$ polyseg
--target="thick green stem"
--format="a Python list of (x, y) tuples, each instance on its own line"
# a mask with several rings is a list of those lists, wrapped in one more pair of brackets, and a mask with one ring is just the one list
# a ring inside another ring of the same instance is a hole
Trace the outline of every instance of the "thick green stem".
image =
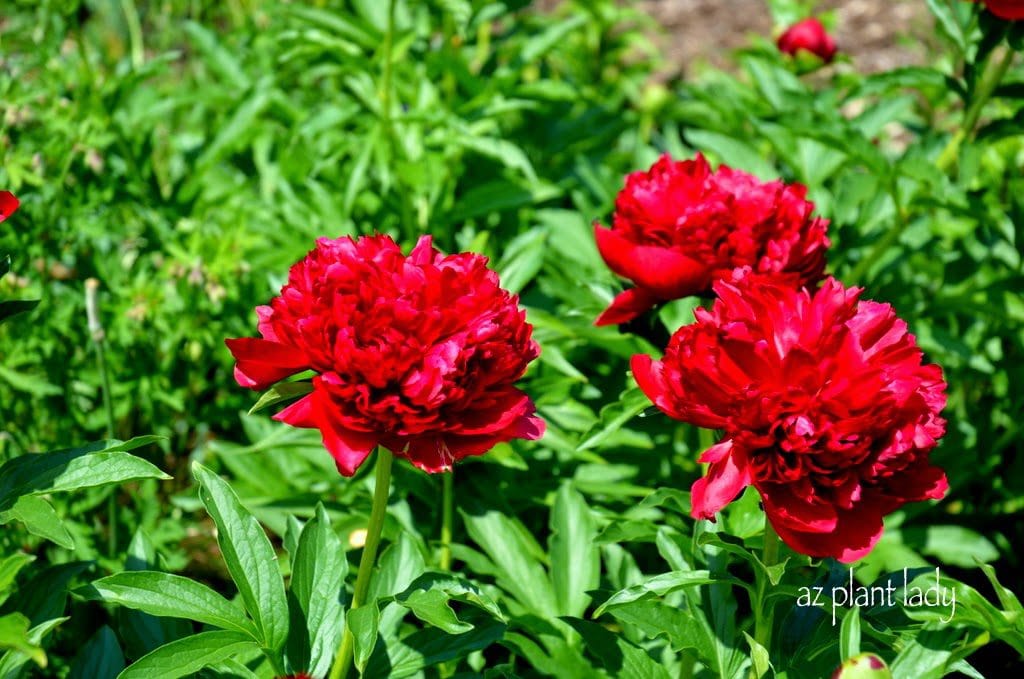
[(442, 521), (439, 565), (442, 571), (449, 571), (451, 566), (451, 549), (454, 500), (454, 468), (452, 470), (442, 474)]
[[(770, 652), (774, 613), (774, 602), (766, 597), (771, 584), (768, 575), (759, 570), (756, 575), (756, 599), (753, 603), (755, 621), (754, 640)], [(780, 540), (766, 516), (762, 562), (767, 569), (778, 563), (780, 547)], [(751, 678), (756, 679), (756, 672), (752, 667)]]
[(131, 59), (133, 68), (138, 69), (143, 65), (145, 56), (142, 29), (138, 11), (136, 6), (134, 0), (122, 0), (121, 4), (124, 15), (129, 36)]
[[(379, 447), (377, 453), (375, 486), (370, 517), (367, 529), (366, 541), (361, 556), (352, 602), (349, 608), (350, 613), (365, 603), (373, 567), (382, 532), (388, 501), (393, 454), (383, 447)], [(339, 650), (329, 675), (330, 679), (344, 679), (350, 671), (354, 653), (354, 638), (347, 624)]]
[(941, 170), (945, 171), (952, 167), (958, 157), (963, 142), (972, 139), (976, 132), (976, 128), (984, 108), (1011, 66), (1016, 54), (1014, 50), (1008, 48), (1002, 58), (997, 61), (990, 62), (984, 75), (978, 84), (960, 127), (940, 155), (937, 161), (937, 165)]

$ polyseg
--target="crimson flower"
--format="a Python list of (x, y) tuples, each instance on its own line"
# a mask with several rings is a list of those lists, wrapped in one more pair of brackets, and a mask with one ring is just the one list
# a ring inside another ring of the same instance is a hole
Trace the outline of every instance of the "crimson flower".
[(792, 25), (778, 38), (777, 43), (778, 48), (781, 52), (795, 56), (801, 51), (806, 51), (816, 56), (826, 63), (830, 63), (834, 58), (837, 52), (836, 43), (819, 20), (815, 18), (807, 18)]
[(1010, 20), (1017, 20), (1024, 19), (1024, 0), (983, 0), (988, 10), (1000, 18)]
[(746, 264), (759, 272), (786, 275), (795, 284), (816, 282), (824, 273), (828, 220), (812, 216), (814, 204), (805, 200), (806, 188), (798, 184), (788, 185), (781, 181), (763, 182), (749, 174), (723, 166), (714, 172), (699, 152), (694, 160), (675, 161), (666, 153), (647, 171), (634, 172), (626, 177), (625, 187), (616, 198), (612, 229), (594, 225), (598, 249), (611, 270), (636, 284), (618, 296), (596, 321), (596, 325), (618, 324), (631, 320), (660, 302), (710, 292), (713, 281)]
[(675, 332), (660, 362), (642, 354), (632, 358), (632, 369), (642, 390), (666, 415), (698, 426), (722, 430), (725, 436), (699, 458), (710, 465), (707, 475), (692, 485), (693, 517), (710, 519), (751, 483), (760, 492), (768, 520), (783, 540), (796, 551), (815, 557), (833, 556), (846, 563), (865, 556), (882, 535), (882, 517), (908, 502), (943, 497), (948, 487), (944, 472), (927, 459), (946, 427), (939, 414), (946, 400), (941, 368), (922, 364), (922, 352), (890, 305), (859, 299), (861, 289), (845, 287), (829, 277), (816, 292), (794, 288), (744, 269), (714, 285), (718, 298), (711, 310), (697, 309), (696, 322)]
[(2, 222), (12, 215), (18, 208), (21, 202), (9, 191), (0, 191), (0, 222)]
[(500, 287), (498, 277), (482, 255), (466, 253), (445, 256), (433, 248), (430, 236), (423, 236), (407, 257), (387, 235), (358, 238), (318, 239), (316, 247), (290, 270), (288, 282), (268, 306), (257, 307), (259, 338), (227, 339), (226, 343), (236, 360), (235, 379), (244, 387), (260, 390), (301, 371), (313, 370), (312, 392), (275, 415), (275, 419), (299, 427), (318, 428), (342, 475), (351, 476), (378, 443), (427, 472), (443, 471), (466, 456), (483, 454), (498, 443), (516, 438), (537, 439), (545, 429), (527, 395), (513, 386), (540, 351), (516, 297)]

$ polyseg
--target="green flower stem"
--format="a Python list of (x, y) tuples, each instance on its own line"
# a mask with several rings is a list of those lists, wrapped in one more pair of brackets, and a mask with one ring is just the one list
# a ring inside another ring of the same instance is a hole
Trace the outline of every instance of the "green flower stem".
[[(753, 604), (755, 620), (754, 640), (770, 653), (770, 649), (774, 614), (774, 602), (767, 599), (768, 590), (771, 584), (767, 574), (758, 571), (756, 577), (756, 595)], [(780, 539), (768, 520), (766, 515), (762, 562), (766, 569), (778, 564), (780, 546)], [(751, 679), (756, 679), (755, 671), (751, 668)]]
[[(393, 454), (384, 447), (379, 447), (377, 452), (376, 471), (376, 480), (365, 544), (361, 556), (354, 592), (349, 612), (358, 608), (365, 603), (369, 587), (371, 574), (375, 561), (384, 523), (389, 493)], [(352, 665), (354, 650), (354, 638), (347, 624), (339, 650), (329, 675), (330, 679), (342, 679), (347, 677)]]
[(442, 510), (441, 547), (439, 565), (442, 571), (449, 571), (451, 566), (451, 548), (454, 499), (454, 468), (446, 473), (442, 473)]
[[(114, 439), (116, 428), (111, 396), (110, 382), (105, 359), (105, 333), (100, 322), (97, 297), (99, 282), (96, 278), (90, 278), (85, 281), (86, 312), (88, 328), (96, 349), (97, 367), (101, 383), (102, 397), (106, 420), (106, 439)], [(116, 488), (112, 488), (107, 500), (108, 524), (108, 557), (113, 558), (117, 553), (117, 517)]]
[(972, 139), (976, 132), (976, 128), (983, 109), (1011, 66), (1016, 54), (1014, 50), (1008, 48), (1001, 59), (997, 61), (990, 62), (974, 93), (972, 100), (966, 111), (960, 127), (940, 155), (937, 161), (937, 165), (941, 170), (946, 171), (953, 166), (959, 155), (960, 149), (964, 141)]

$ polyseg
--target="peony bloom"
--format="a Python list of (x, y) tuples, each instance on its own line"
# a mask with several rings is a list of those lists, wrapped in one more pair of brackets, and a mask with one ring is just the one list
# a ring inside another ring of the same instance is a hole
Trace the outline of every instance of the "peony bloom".
[(18, 208), (21, 202), (9, 191), (0, 191), (0, 222), (2, 222), (12, 215)]
[(922, 353), (890, 305), (859, 299), (860, 291), (828, 278), (816, 292), (793, 288), (745, 269), (715, 284), (718, 299), (711, 310), (697, 309), (695, 323), (678, 329), (660, 362), (642, 354), (632, 358), (632, 369), (642, 390), (666, 415), (698, 426), (722, 430), (725, 436), (699, 459), (711, 465), (706, 476), (692, 486), (693, 517), (710, 519), (751, 483), (760, 492), (768, 520), (783, 540), (796, 551), (815, 557), (833, 556), (846, 563), (865, 556), (882, 535), (882, 517), (908, 502), (943, 497), (948, 487), (944, 471), (929, 464), (928, 455), (946, 429), (939, 414), (945, 404), (945, 385), (939, 365), (922, 365)]
[(806, 188), (800, 185), (788, 185), (780, 181), (762, 182), (750, 174), (722, 166), (714, 173), (700, 153), (694, 160), (676, 161), (664, 154), (648, 171), (628, 174), (624, 189), (617, 195), (612, 229), (594, 225), (598, 249), (611, 271), (634, 282), (635, 287), (620, 294), (595, 322), (599, 326), (626, 322), (650, 309), (657, 303), (710, 292), (714, 280), (728, 275), (735, 267), (749, 265), (759, 272), (787, 275), (795, 285), (816, 282), (824, 273), (828, 220), (811, 216), (814, 205), (806, 200)]
[(807, 18), (792, 25), (777, 40), (778, 49), (783, 53), (795, 56), (801, 51), (806, 51), (816, 56), (826, 63), (830, 63), (834, 58), (837, 52), (836, 43), (819, 20), (815, 18)]
[(988, 10), (1000, 18), (1010, 20), (1017, 20), (1024, 19), (1024, 0), (983, 0)]
[(235, 377), (241, 386), (260, 390), (300, 371), (313, 370), (312, 392), (277, 414), (274, 418), (297, 427), (318, 428), (342, 475), (351, 476), (376, 445), (382, 445), (429, 473), (447, 470), (457, 459), (485, 453), (496, 444), (516, 438), (537, 439), (545, 428), (528, 396), (513, 386), (540, 351), (515, 297), (502, 288), (484, 256), (467, 253), (445, 256), (433, 248), (430, 236), (423, 237), (407, 257), (387, 235), (360, 238), (318, 239), (316, 248), (291, 268), (288, 282), (268, 306), (257, 307), (259, 337), (225, 340), (236, 360)]

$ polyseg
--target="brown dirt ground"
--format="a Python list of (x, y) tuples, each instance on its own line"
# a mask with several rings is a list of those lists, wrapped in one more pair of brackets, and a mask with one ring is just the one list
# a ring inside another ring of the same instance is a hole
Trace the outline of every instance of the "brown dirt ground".
[[(667, 35), (660, 40), (670, 62), (678, 64), (681, 71), (686, 72), (702, 61), (719, 67), (727, 64), (729, 51), (748, 44), (752, 33), (773, 36), (772, 20), (766, 0), (643, 0), (638, 4), (666, 30)], [(849, 56), (858, 70), (864, 72), (878, 72), (922, 62), (925, 57), (924, 43), (932, 31), (931, 18), (923, 0), (820, 0), (817, 12), (833, 12), (835, 16), (835, 35), (841, 50)]]
[[(750, 43), (751, 34), (774, 36), (772, 20), (766, 0), (641, 0), (636, 3), (664, 28), (665, 34), (657, 39), (674, 71), (686, 73), (703, 63), (727, 67), (730, 52)], [(923, 0), (819, 0), (817, 13), (832, 12), (834, 17), (834, 33), (840, 48), (861, 72), (874, 72), (922, 62), (926, 56), (925, 43), (932, 32), (932, 21)]]

